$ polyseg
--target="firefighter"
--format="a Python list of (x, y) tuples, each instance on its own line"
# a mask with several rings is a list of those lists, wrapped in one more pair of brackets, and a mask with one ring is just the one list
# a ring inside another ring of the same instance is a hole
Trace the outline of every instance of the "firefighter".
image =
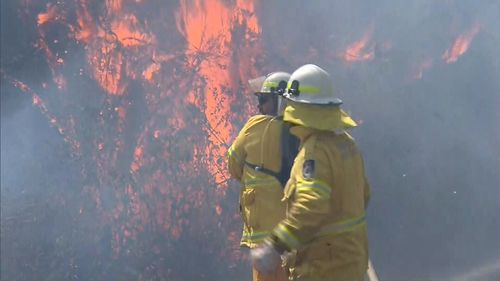
[[(241, 182), (240, 199), (240, 211), (243, 221), (243, 233), (240, 245), (251, 249), (257, 246), (268, 237), (271, 230), (285, 216), (285, 204), (281, 201), (285, 184), (289, 177), (292, 164), (298, 149), (298, 139), (289, 133), (290, 124), (282, 121), (282, 114), (284, 107), (283, 99), (279, 93), (279, 81), (288, 81), (290, 74), (283, 72), (274, 72), (260, 80), (261, 88), (256, 94), (258, 100), (260, 115), (256, 115), (250, 118), (238, 135), (228, 152), (228, 165), (231, 176)], [(253, 280), (264, 281), (285, 281), (287, 277), (281, 264), (276, 264), (264, 274), (253, 267)], [(281, 83), (281, 94), (286, 89), (286, 82)], [(258, 79), (249, 82), (254, 85)]]
[(345, 130), (357, 126), (349, 115), (340, 108), (341, 101), (334, 96), (333, 84), (328, 73), (316, 65), (307, 64), (294, 71), (288, 83), (286, 96), (289, 100), (284, 113), (284, 120), (297, 125), (289, 131), (300, 139), (300, 148), (292, 168), (290, 178), (286, 185), (283, 199), (287, 205), (286, 217), (281, 220), (262, 244), (251, 252), (256, 268), (262, 272), (266, 272), (281, 262), (280, 257), (285, 257), (291, 280), (322, 281), (354, 281), (363, 280), (368, 267), (368, 247), (365, 211), (369, 198), (370, 190), (364, 171), (363, 159), (353, 139)]

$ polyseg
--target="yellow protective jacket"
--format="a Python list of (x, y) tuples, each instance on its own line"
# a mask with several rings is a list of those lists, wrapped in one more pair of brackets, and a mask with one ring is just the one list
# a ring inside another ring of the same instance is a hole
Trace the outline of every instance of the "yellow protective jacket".
[(266, 115), (257, 115), (250, 118), (238, 135), (228, 152), (228, 163), (230, 175), (241, 182), (240, 199), (240, 211), (244, 224), (241, 245), (253, 248), (269, 236), (270, 232), (279, 221), (284, 218), (285, 210), (285, 203), (281, 201), (283, 194), (283, 186), (276, 177), (260, 171), (256, 167), (262, 168), (277, 173), (281, 170), (282, 161), (281, 152), (281, 136), (284, 122), (279, 118)]
[(369, 199), (370, 189), (365, 177), (362, 157), (351, 136), (343, 131), (339, 133), (298, 126), (291, 129), (291, 133), (300, 138), (300, 149), (292, 169), (290, 177), (284, 192), (284, 199), (287, 204), (286, 216), (272, 231), (272, 240), (276, 248), (289, 250), (296, 253), (289, 261), (289, 268), (292, 280), (323, 281), (340, 281), (363, 280), (368, 265), (368, 245), (365, 218), (365, 209)]

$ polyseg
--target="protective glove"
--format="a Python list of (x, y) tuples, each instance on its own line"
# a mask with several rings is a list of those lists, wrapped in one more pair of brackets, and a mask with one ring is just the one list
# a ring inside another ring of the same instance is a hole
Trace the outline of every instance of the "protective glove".
[(260, 272), (264, 274), (269, 274), (273, 273), (281, 262), (281, 257), (277, 250), (273, 246), (269, 241), (266, 241), (259, 246), (251, 250), (251, 256), (254, 263), (256, 269)]

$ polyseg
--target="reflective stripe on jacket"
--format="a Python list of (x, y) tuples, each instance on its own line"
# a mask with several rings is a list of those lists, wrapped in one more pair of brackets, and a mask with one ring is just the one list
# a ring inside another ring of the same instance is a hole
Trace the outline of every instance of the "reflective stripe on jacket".
[(283, 245), (290, 250), (296, 250), (297, 254), (295, 264), (290, 265), (291, 276), (298, 280), (345, 280), (352, 280), (361, 279), (366, 271), (368, 262), (368, 246), (365, 217), (365, 210), (369, 197), (370, 191), (368, 183), (365, 177), (362, 157), (351, 137), (345, 132), (337, 133), (298, 126), (290, 130), (301, 139), (301, 147), (292, 169), (291, 175), (284, 192), (284, 199), (287, 203), (286, 217), (273, 229), (272, 234), (276, 243)]
[[(281, 170), (280, 138), (283, 121), (266, 115), (257, 115), (250, 118), (238, 135), (228, 152), (228, 165), (231, 176), (239, 180), (241, 184), (240, 199), (240, 211), (244, 224), (241, 246), (254, 247), (268, 237), (271, 230), (285, 216), (285, 203), (281, 201), (283, 194), (283, 187), (275, 177), (250, 167), (258, 166), (277, 173)], [(249, 163), (253, 165), (244, 164)]]

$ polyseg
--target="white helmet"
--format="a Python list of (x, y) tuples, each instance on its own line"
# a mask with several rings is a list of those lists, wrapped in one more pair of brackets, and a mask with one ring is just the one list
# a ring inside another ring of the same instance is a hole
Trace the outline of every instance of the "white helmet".
[(313, 64), (307, 64), (300, 67), (292, 73), (287, 86), (287, 93), (283, 96), (293, 101), (299, 103), (325, 105), (338, 105), (342, 104), (342, 101), (334, 96), (333, 82), (329, 74), (324, 70), (318, 66)]
[(275, 72), (268, 74), (265, 79), (260, 90), (260, 93), (267, 93), (278, 94), (279, 85), (281, 81), (287, 81), (289, 80), (291, 76), (289, 73), (283, 72)]
[[(276, 95), (278, 103), (276, 112), (279, 114), (283, 113), (284, 109), (286, 106), (286, 101), (282, 97), (286, 89), (286, 83), (291, 77), (289, 73), (283, 72), (275, 72), (267, 74), (268, 75), (249, 80), (250, 87), (255, 90), (255, 94), (259, 96), (272, 95)], [(258, 89), (259, 87), (260, 84), (260, 89)]]

